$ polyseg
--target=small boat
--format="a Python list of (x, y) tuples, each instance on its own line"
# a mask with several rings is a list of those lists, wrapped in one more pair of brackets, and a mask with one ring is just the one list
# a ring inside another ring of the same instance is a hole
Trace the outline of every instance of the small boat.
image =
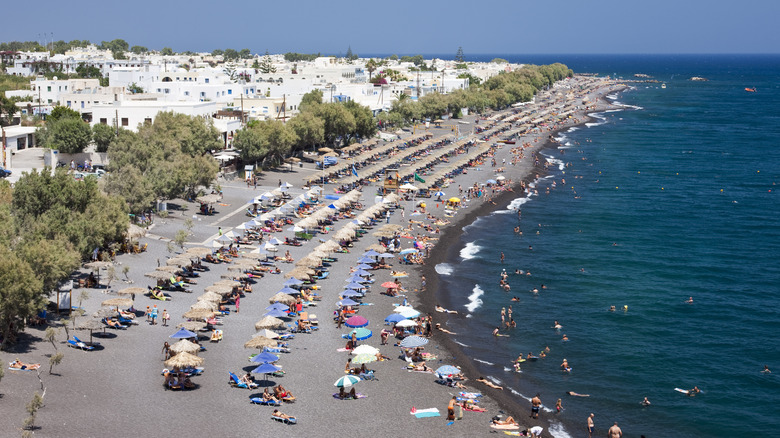
[(664, 83), (662, 83), (661, 86), (662, 89), (665, 89), (666, 88), (666, 84)]
[(746, 87), (744, 90), (747, 92), (755, 92), (757, 91), (755, 87), (749, 88)]

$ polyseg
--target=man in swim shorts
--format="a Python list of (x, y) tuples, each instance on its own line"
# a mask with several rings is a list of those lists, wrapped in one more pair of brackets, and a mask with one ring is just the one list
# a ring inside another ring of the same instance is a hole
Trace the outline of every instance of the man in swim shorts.
[(537, 393), (535, 397), (533, 397), (531, 401), (532, 405), (532, 411), (531, 418), (538, 418), (541, 405), (541, 401), (539, 397), (540, 395)]
[(589, 438), (592, 438), (592, 434), (594, 430), (595, 427), (593, 417), (594, 419), (594, 415), (595, 414), (591, 413), (587, 420), (587, 425), (589, 436)]

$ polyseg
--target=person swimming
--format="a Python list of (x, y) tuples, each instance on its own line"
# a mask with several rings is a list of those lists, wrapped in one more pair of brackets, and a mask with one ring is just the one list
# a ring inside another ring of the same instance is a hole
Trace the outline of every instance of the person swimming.
[(763, 370), (760, 372), (765, 373), (771, 373), (771, 371), (768, 366), (769, 365), (765, 365)]

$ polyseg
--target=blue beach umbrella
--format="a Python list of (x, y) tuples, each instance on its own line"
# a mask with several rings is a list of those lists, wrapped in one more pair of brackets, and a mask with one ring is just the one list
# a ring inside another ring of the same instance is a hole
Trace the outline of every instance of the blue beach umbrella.
[(346, 339), (350, 339), (353, 333), (354, 333), (357, 340), (361, 341), (370, 338), (372, 335), (372, 331), (368, 329), (364, 328), (356, 328), (350, 332), (341, 336)]
[(290, 278), (284, 282), (283, 286), (287, 287), (300, 285), (304, 284), (304, 282), (293, 277)]
[(346, 286), (344, 287), (347, 289), (352, 289), (357, 290), (366, 289), (366, 286), (363, 285), (359, 283), (350, 283)]
[(277, 292), (278, 293), (282, 293), (290, 295), (298, 294), (301, 292), (298, 290), (287, 287), (284, 287), (284, 288)]
[(367, 277), (372, 275), (371, 273), (367, 271), (363, 268), (359, 268), (357, 271), (353, 272), (353, 274), (357, 274), (358, 276)]
[(289, 317), (288, 313), (284, 312), (285, 311), (277, 310), (276, 309), (268, 312), (263, 315), (264, 317), (268, 316), (275, 317)]
[(263, 352), (254, 356), (251, 360), (251, 362), (260, 363), (272, 363), (278, 361), (280, 357), (268, 352)]
[(440, 376), (445, 376), (453, 374), (457, 374), (461, 372), (461, 370), (454, 366), (450, 365), (444, 365), (440, 367), (434, 372)]
[(413, 348), (420, 347), (425, 345), (429, 342), (427, 338), (422, 337), (414, 335), (405, 338), (401, 341), (400, 346), (404, 348)]
[(191, 331), (181, 328), (181, 329), (172, 335), (171, 334), (170, 338), (177, 339), (185, 339), (197, 337), (197, 334)]
[(437, 192), (433, 195), (437, 197), (443, 197), (447, 195), (444, 192), (440, 191)]
[(378, 256), (380, 258), (393, 258), (396, 256), (390, 253), (383, 253)]
[(358, 265), (355, 267), (362, 270), (374, 269), (372, 268), (374, 267), (368, 264), (360, 262), (362, 263)]
[(326, 195), (325, 194), (324, 199), (335, 200), (341, 199), (340, 198), (340, 196), (336, 195)]
[(333, 204), (329, 204), (328, 207), (330, 209), (339, 209)]
[(275, 372), (281, 370), (281, 367), (274, 365), (270, 363), (262, 363), (261, 365), (252, 370), (253, 373), (262, 374), (270, 374)]
[(289, 309), (289, 306), (285, 305), (281, 303), (277, 302), (265, 308), (265, 310), (271, 311), (272, 310), (277, 310), (284, 311)]
[(369, 250), (363, 254), (363, 256), (370, 257), (375, 257), (380, 255), (381, 254), (376, 251), (372, 250)]
[(418, 251), (419, 250), (412, 248), (408, 248), (410, 249), (406, 249), (399, 252), (401, 253), (399, 254), (404, 255), (413, 253), (417, 253)]
[(339, 306), (354, 306), (360, 304), (348, 298), (346, 298), (336, 303)]
[(349, 289), (344, 291), (339, 295), (343, 298), (363, 297), (365, 295), (357, 291), (350, 289)]
[(488, 184), (497, 184), (497, 181), (494, 179), (489, 179), (485, 182)]
[(362, 284), (366, 282), (367, 282), (371, 281), (367, 279), (358, 275), (354, 275), (346, 280), (344, 280), (348, 283), (358, 283)]
[(383, 320), (387, 323), (396, 323), (406, 319), (406, 318), (399, 313), (395, 313), (389, 316)]
[(365, 264), (375, 263), (376, 261), (370, 257), (366, 257), (364, 256), (358, 260), (358, 263)]

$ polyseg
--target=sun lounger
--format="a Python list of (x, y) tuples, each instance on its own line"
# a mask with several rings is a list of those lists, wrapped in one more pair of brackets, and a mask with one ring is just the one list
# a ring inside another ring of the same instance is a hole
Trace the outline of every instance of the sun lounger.
[(257, 404), (267, 406), (280, 406), (282, 402), (271, 400), (265, 400), (260, 397), (254, 397), (249, 400), (253, 404)]
[(297, 420), (295, 417), (285, 418), (280, 417), (272, 415), (271, 418), (277, 421), (279, 421), (286, 424), (297, 424)]
[(290, 353), (290, 352), (289, 348), (279, 347), (264, 347), (262, 352), (279, 353)]
[(87, 351), (94, 350), (94, 347), (86, 344), (75, 338), (75, 340), (68, 339), (67, 342), (69, 346)]
[(229, 379), (230, 377), (229, 383), (231, 387), (241, 388), (246, 389), (253, 389), (259, 387), (258, 383), (249, 382), (249, 384), (242, 382), (236, 374), (229, 372)]
[(116, 321), (115, 324), (110, 324), (106, 318), (104, 318), (100, 321), (103, 323), (108, 327), (110, 328), (117, 329), (125, 329), (128, 327), (126, 326), (122, 325)]

